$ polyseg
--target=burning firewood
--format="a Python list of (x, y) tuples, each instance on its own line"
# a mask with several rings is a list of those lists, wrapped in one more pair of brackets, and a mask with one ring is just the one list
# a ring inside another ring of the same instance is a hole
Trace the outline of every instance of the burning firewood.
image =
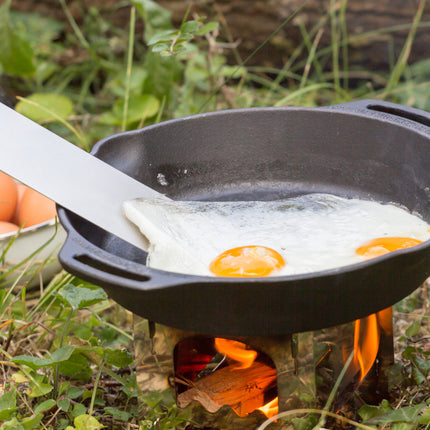
[(177, 402), (179, 407), (185, 407), (195, 400), (199, 402), (209, 412), (215, 412), (225, 405), (229, 405), (239, 416), (243, 417), (265, 404), (264, 394), (267, 390), (274, 386), (276, 378), (276, 369), (273, 368), (263, 363), (256, 361), (248, 368), (239, 368), (235, 365), (231, 364), (216, 371), (204, 377), (193, 384), (192, 388), (178, 395)]

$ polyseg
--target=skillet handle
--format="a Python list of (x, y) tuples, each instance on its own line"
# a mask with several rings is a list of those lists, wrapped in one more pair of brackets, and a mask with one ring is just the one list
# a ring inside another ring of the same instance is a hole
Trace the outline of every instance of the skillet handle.
[(66, 270), (77, 276), (101, 286), (127, 284), (133, 285), (150, 282), (152, 278), (147, 267), (139, 264), (124, 260), (116, 256), (117, 262), (106, 259), (106, 255), (102, 258), (98, 256), (98, 248), (94, 247), (94, 249), (89, 250), (82, 246), (69, 235), (58, 255), (59, 261)]
[(397, 124), (403, 124), (424, 132), (430, 135), (430, 113), (419, 109), (413, 108), (398, 104), (382, 101), (369, 99), (371, 100), (363, 100), (330, 106), (329, 109), (342, 110), (349, 112), (366, 112), (367, 115), (371, 114), (373, 116), (384, 119)]
[(143, 264), (144, 256), (141, 264), (116, 256), (107, 256), (105, 252), (88, 242), (80, 243), (82, 239), (72, 233), (67, 238), (58, 254), (58, 258), (64, 269), (79, 278), (103, 287), (112, 299), (131, 311), (141, 315), (141, 300), (158, 291), (184, 284), (193, 284), (193, 276), (162, 271), (150, 268)]

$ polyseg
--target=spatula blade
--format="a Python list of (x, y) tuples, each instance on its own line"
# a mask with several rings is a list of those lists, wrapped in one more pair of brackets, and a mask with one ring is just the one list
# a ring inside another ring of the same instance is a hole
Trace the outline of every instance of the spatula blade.
[(140, 248), (145, 248), (146, 244), (140, 232), (122, 213), (122, 202), (137, 198), (158, 198), (162, 195), (88, 153), (10, 108), (0, 103), (0, 170), (32, 188), (73, 212), (105, 230)]

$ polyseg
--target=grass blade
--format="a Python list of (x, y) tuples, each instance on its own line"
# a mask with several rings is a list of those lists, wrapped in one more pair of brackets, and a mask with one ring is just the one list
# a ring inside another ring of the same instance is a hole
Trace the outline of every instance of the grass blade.
[(128, 44), (127, 60), (126, 77), (125, 89), (124, 104), (122, 124), (122, 132), (126, 131), (127, 123), (128, 109), (130, 93), (130, 84), (131, 74), (133, 59), (133, 52), (135, 28), (135, 7), (133, 6), (130, 12), (130, 24)]
[(411, 52), (412, 45), (415, 38), (416, 32), (420, 23), (426, 2), (426, 0), (420, 0), (419, 4), (409, 31), (409, 33), (398, 60), (391, 74), (385, 90), (385, 95), (391, 91), (399, 82), (402, 76)]

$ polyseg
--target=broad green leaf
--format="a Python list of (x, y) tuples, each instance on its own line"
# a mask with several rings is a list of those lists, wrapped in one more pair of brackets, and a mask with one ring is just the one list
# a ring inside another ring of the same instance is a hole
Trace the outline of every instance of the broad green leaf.
[(56, 405), (56, 401), (53, 399), (49, 399), (44, 401), (39, 404), (34, 408), (34, 412), (37, 414), (42, 413), (50, 409)]
[(27, 391), (28, 396), (33, 398), (40, 397), (46, 395), (52, 391), (54, 387), (50, 384), (46, 383), (39, 383), (37, 384), (33, 384)]
[(377, 423), (381, 424), (400, 423), (412, 423), (416, 421), (418, 416), (421, 412), (426, 406), (425, 404), (421, 404), (414, 406), (410, 406), (404, 407), (400, 409), (390, 411), (382, 416), (374, 418), (368, 422), (373, 424)]
[(28, 417), (22, 419), (21, 424), (25, 430), (32, 430), (36, 428), (37, 428), (43, 417), (43, 413), (37, 413), (36, 415)]
[(420, 415), (419, 423), (423, 425), (429, 425), (430, 423), (430, 407), (428, 407), (428, 408), (424, 410), (421, 416)]
[(161, 42), (170, 42), (178, 36), (179, 32), (178, 30), (174, 30), (170, 29), (162, 32), (159, 32), (150, 39), (147, 43), (149, 46), (154, 45)]
[(157, 4), (157, 2), (150, 0), (132, 0), (132, 4), (136, 7), (137, 12), (139, 13), (145, 24), (145, 30), (144, 37), (146, 42), (152, 38), (158, 31), (164, 31), (171, 28), (171, 12)]
[[(140, 121), (144, 118), (150, 118), (156, 115), (159, 109), (160, 105), (159, 100), (155, 96), (148, 94), (143, 94), (139, 96), (131, 98), (129, 101), (127, 116), (127, 124)], [(120, 100), (114, 105), (113, 110), (114, 114), (122, 117), (123, 112), (124, 108), (124, 101)]]
[[(148, 94), (143, 94), (136, 97), (132, 97), (129, 101), (127, 116), (127, 125), (137, 123), (146, 118), (150, 118), (156, 115), (160, 107), (160, 102), (155, 96)], [(124, 100), (120, 99), (114, 105), (112, 111), (106, 113), (101, 116), (100, 121), (105, 124), (116, 125), (121, 125), (123, 120)]]
[(161, 99), (163, 97), (174, 97), (175, 95), (174, 91), (178, 83), (181, 79), (184, 68), (184, 65), (175, 57), (171, 57), (163, 58), (159, 55), (148, 50), (144, 60), (144, 67), (151, 71), (146, 80), (145, 79), (144, 91), (154, 95)]
[(108, 348), (106, 351), (106, 363), (111, 366), (116, 366), (114, 367), (122, 368), (132, 364), (133, 360), (133, 356), (126, 350), (112, 349)]
[(415, 423), (394, 423), (394, 424), (390, 426), (390, 430), (415, 430), (416, 428), (416, 427)]
[(0, 421), (9, 420), (7, 419), (11, 418), (14, 413), (18, 408), (17, 406), (16, 408), (16, 392), (14, 388), (13, 388), (9, 391), (4, 393), (0, 398)]
[(70, 358), (66, 361), (62, 362), (59, 369), (60, 373), (68, 377), (76, 380), (87, 381), (91, 379), (92, 372), (91, 368), (88, 363), (88, 359), (82, 354), (78, 352), (72, 354)]
[(63, 381), (60, 386), (59, 390), (58, 391), (58, 395), (60, 396), (70, 388), (70, 382), (68, 381)]
[(427, 377), (430, 371), (430, 360), (427, 360), (422, 358), (417, 355), (412, 359), (414, 365)]
[(106, 293), (100, 288), (92, 289), (84, 287), (79, 287), (72, 284), (67, 284), (58, 292), (59, 296), (69, 304), (74, 310), (81, 309), (107, 299)]
[(197, 35), (204, 35), (218, 28), (218, 22), (208, 22), (208, 23), (204, 25), (199, 29), (196, 32)]
[(313, 429), (317, 423), (317, 418), (315, 414), (310, 414), (309, 416), (301, 418), (294, 418), (292, 421), (292, 425), (293, 423), (294, 430), (306, 430)]
[(29, 381), (29, 378), (22, 372), (21, 371), (14, 373), (11, 377), (11, 378), (14, 382), (18, 384), (25, 383)]
[[(141, 94), (144, 83), (148, 75), (148, 71), (144, 67), (133, 66), (130, 74), (130, 78), (128, 90), (131, 97)], [(127, 82), (126, 70), (122, 70), (119, 72), (112, 76), (106, 84), (106, 88), (108, 88), (112, 93), (114, 95), (119, 98), (124, 98), (126, 91), (126, 80)]]
[(67, 97), (63, 95), (52, 93), (35, 93), (18, 102), (15, 108), (18, 112), (36, 122), (54, 122), (60, 119), (64, 120), (74, 113), (72, 101)]
[(387, 400), (384, 399), (379, 406), (369, 405), (365, 405), (360, 408), (358, 412), (358, 413), (364, 422), (366, 422), (370, 420), (371, 419), (381, 416), (393, 410), (392, 409), (392, 408)]
[(418, 386), (426, 381), (426, 377), (420, 370), (420, 369), (414, 366), (412, 368), (412, 373), (414, 380), (415, 381)]
[(128, 421), (132, 416), (133, 415), (128, 412), (119, 410), (119, 409), (112, 407), (105, 407), (104, 412), (105, 410), (105, 414), (111, 415), (115, 419), (121, 421)]
[(58, 400), (57, 404), (59, 408), (60, 409), (66, 412), (68, 412), (68, 411), (70, 407), (70, 399), (66, 398)]
[(410, 338), (414, 337), (413, 336), (417, 335), (420, 329), (421, 325), (420, 321), (414, 321), (406, 330), (406, 335)]
[(74, 351), (75, 347), (71, 345), (60, 348), (53, 352), (51, 356), (47, 358), (43, 358), (30, 356), (16, 356), (10, 361), (19, 364), (23, 364), (35, 370), (44, 367), (52, 367), (60, 363), (60, 362), (68, 360)]
[(83, 404), (77, 403), (74, 406), (72, 411), (71, 412), (72, 417), (78, 417), (86, 414), (86, 408)]
[(1, 430), (26, 430), (24, 426), (20, 423), (19, 422), (16, 417), (13, 417), (12, 419), (3, 423), (1, 427)]
[(9, 11), (11, 0), (6, 0), (0, 7), (0, 37), (1, 43), (0, 56), (0, 60), (4, 73), (17, 76), (25, 76), (33, 74), (35, 70), (34, 57), (34, 53), (29, 43), (20, 36), (11, 25)]
[(198, 30), (200, 26), (200, 22), (197, 20), (190, 20), (192, 21), (188, 21), (181, 25), (181, 26), (180, 30), (182, 34), (187, 33), (194, 33)]
[(86, 389), (77, 387), (71, 386), (67, 391), (67, 397), (71, 399), (76, 399), (81, 396), (86, 391), (84, 390)]
[(152, 52), (157, 53), (161, 53), (165, 52), (165, 53), (170, 55), (171, 43), (167, 43), (162, 42), (155, 44), (152, 48)]
[[(65, 22), (54, 19), (50, 17), (34, 11), (30, 13), (23, 12), (19, 12), (15, 10), (10, 10), (10, 17), (12, 25), (16, 25), (20, 32), (24, 34), (26, 39), (32, 44), (37, 46), (38, 51), (42, 50), (44, 54), (51, 48), (49, 45), (51, 41), (57, 38), (65, 28), (66, 26)], [(58, 49), (58, 46), (54, 45), (54, 49)]]
[(104, 426), (94, 417), (86, 414), (78, 416), (74, 420), (74, 425), (76, 429), (77, 430), (96, 430), (104, 428)]

